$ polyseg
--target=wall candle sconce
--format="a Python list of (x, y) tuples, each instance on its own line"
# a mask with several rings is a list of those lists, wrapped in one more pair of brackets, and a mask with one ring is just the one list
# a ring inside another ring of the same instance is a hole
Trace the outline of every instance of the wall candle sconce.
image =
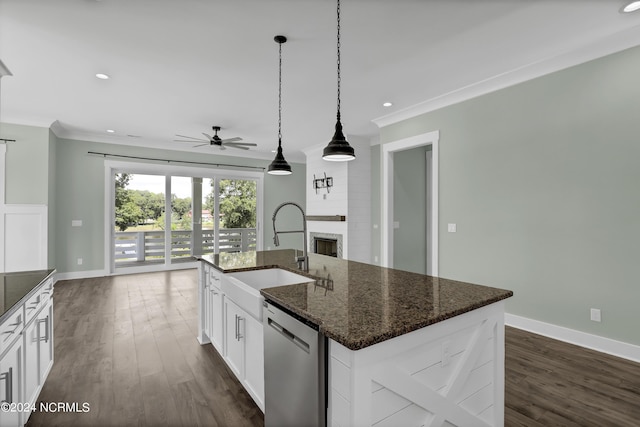
[(330, 189), (333, 185), (333, 178), (331, 177), (327, 177), (325, 172), (324, 174), (324, 178), (316, 178), (315, 173), (314, 176), (313, 183), (313, 187), (316, 192), (317, 195), (318, 193), (318, 189), (326, 189), (328, 194), (330, 191)]

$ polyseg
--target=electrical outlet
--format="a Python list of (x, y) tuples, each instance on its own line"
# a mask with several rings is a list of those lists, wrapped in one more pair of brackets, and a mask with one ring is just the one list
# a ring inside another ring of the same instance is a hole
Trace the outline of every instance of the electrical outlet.
[(441, 352), (441, 367), (446, 367), (450, 362), (450, 341), (446, 341), (442, 343)]
[(378, 255), (374, 256), (374, 262), (376, 262), (377, 264), (378, 260), (378, 256), (376, 256)]
[(457, 230), (457, 225), (454, 223), (449, 223), (448, 226), (448, 232), (453, 233), (455, 233)]
[(591, 308), (590, 313), (590, 320), (597, 322), (601, 322), (601, 309)]
[(82, 265), (83, 263), (83, 259), (81, 258), (77, 258), (77, 263), (78, 265)]
[(72, 220), (72, 227), (81, 227), (83, 224), (82, 220)]

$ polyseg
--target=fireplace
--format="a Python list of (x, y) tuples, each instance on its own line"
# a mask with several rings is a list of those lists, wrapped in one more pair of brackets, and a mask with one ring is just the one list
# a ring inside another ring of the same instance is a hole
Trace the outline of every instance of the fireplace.
[(324, 233), (310, 232), (310, 250), (314, 253), (331, 256), (339, 258), (342, 258), (342, 235), (338, 234)]
[(317, 238), (314, 241), (314, 252), (318, 254), (330, 256), (337, 257), (337, 239)]

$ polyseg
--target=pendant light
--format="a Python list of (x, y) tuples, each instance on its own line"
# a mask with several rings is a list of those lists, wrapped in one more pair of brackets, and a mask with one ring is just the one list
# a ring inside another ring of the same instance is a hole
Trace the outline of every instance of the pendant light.
[(279, 118), (278, 121), (278, 144), (277, 153), (273, 161), (268, 168), (268, 173), (272, 175), (288, 175), (292, 174), (292, 169), (283, 156), (281, 142), (282, 138), (281, 129), (282, 95), (282, 44), (286, 42), (287, 38), (281, 35), (277, 35), (273, 38), (279, 45), (279, 77), (278, 98), (279, 96), (278, 111)]
[(346, 140), (342, 130), (340, 111), (340, 86), (341, 82), (340, 67), (340, 0), (337, 0), (337, 119), (334, 136), (327, 146), (323, 149), (323, 159), (330, 161), (349, 161), (355, 159), (354, 149), (349, 144)]

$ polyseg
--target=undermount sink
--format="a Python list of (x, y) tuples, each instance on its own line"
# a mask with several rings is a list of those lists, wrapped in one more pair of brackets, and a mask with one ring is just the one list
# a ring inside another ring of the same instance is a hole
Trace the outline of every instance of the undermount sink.
[(258, 320), (262, 322), (262, 313), (264, 298), (260, 293), (260, 289), (309, 282), (313, 281), (313, 279), (285, 270), (277, 268), (273, 268), (230, 273), (225, 274), (222, 283), (222, 290), (227, 297)]

